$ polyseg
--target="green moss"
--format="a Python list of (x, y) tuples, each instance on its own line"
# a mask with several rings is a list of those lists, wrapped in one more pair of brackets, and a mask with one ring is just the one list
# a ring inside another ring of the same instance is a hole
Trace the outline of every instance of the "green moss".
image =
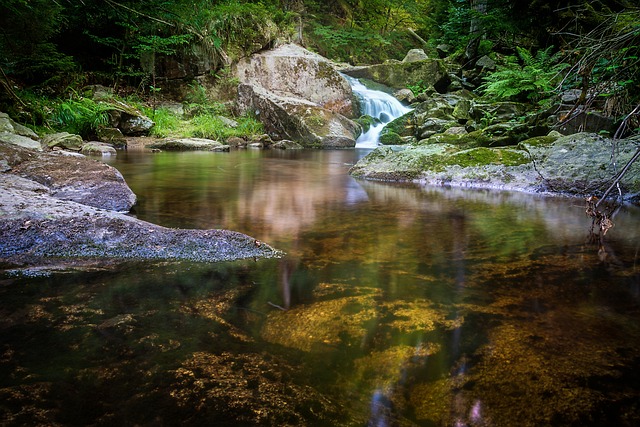
[(476, 147), (483, 147), (492, 145), (493, 139), (479, 130), (469, 133), (460, 135), (452, 134), (436, 134), (420, 142), (421, 145), (444, 143), (454, 145), (461, 147), (467, 147), (471, 148)]
[(412, 113), (408, 113), (395, 119), (387, 124), (381, 131), (381, 135), (384, 135), (386, 133), (395, 133), (401, 136), (413, 136), (413, 127), (411, 121)]
[(535, 137), (527, 139), (523, 141), (518, 145), (522, 146), (543, 147), (549, 146), (556, 141), (557, 137), (553, 136), (541, 136), (539, 137)]
[(376, 123), (376, 120), (372, 117), (368, 115), (364, 115), (354, 120), (357, 123), (362, 127), (362, 132), (365, 133)]
[(401, 136), (394, 132), (387, 132), (385, 133), (380, 135), (379, 138), (379, 142), (383, 145), (401, 145), (405, 143), (402, 138)]
[(519, 151), (507, 149), (480, 147), (462, 151), (448, 157), (445, 162), (450, 165), (458, 165), (464, 167), (484, 166), (494, 164), (501, 164), (507, 166), (515, 166), (528, 163), (530, 160), (526, 154)]
[(315, 129), (319, 129), (323, 128), (326, 124), (326, 121), (324, 117), (317, 115), (310, 115), (304, 119), (306, 124), (311, 127)]

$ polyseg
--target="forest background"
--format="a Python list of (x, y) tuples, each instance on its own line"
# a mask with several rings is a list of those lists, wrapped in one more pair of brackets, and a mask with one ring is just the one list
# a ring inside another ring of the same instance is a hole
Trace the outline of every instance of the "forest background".
[[(596, 101), (602, 109), (619, 123), (620, 135), (638, 132), (640, 104), (640, 7), (632, 0), (577, 1), (435, 0), (273, 0), (251, 1), (182, 0), (169, 1), (139, 0), (0, 0), (0, 110), (38, 130), (65, 128), (86, 134), (103, 120), (99, 106), (82, 97), (82, 88), (95, 83), (113, 88), (115, 93), (146, 104), (164, 94), (163, 79), (168, 57), (179, 61), (194, 56), (207, 58), (207, 78), (232, 92), (234, 84), (227, 67), (235, 60), (272, 46), (277, 41), (294, 41), (334, 61), (356, 65), (380, 63), (390, 59), (402, 60), (408, 49), (422, 47), (430, 57), (443, 57), (463, 68), (485, 54), (499, 64), (495, 71), (488, 74), (478, 91), (493, 98), (530, 102), (544, 109), (546, 101), (572, 88), (583, 91), (576, 105)], [(189, 88), (185, 101), (200, 103), (211, 101), (196, 76), (187, 71), (182, 83)]]

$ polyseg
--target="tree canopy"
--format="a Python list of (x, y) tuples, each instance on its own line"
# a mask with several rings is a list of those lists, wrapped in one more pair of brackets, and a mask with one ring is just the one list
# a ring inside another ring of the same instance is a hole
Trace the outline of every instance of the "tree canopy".
[[(39, 87), (55, 93), (91, 83), (151, 89), (157, 72), (167, 71), (163, 58), (199, 55), (208, 58), (207, 73), (216, 74), (233, 60), (268, 47), (277, 40), (295, 41), (334, 60), (356, 64), (377, 63), (389, 59), (401, 59), (409, 48), (422, 47), (431, 55), (438, 55), (437, 47), (445, 47), (449, 58), (462, 64), (470, 63), (483, 54), (504, 59), (509, 68), (527, 67), (541, 52), (558, 62), (546, 64), (550, 70), (561, 62), (567, 64), (562, 85), (599, 90), (611, 99), (608, 106), (612, 113), (621, 114), (638, 101), (640, 89), (637, 77), (640, 71), (640, 8), (632, 0), (536, 0), (525, 2), (498, 0), (191, 0), (156, 1), (148, 0), (58, 0), (0, 0), (0, 80), (5, 97), (15, 86)], [(484, 87), (499, 88), (500, 76), (510, 75), (504, 70)]]

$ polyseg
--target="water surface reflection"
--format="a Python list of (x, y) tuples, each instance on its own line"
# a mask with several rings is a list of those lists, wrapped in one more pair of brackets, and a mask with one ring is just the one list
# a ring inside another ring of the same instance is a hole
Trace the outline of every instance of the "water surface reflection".
[(56, 274), (39, 278), (5, 273), (0, 290), (2, 318), (1, 398), (6, 402), (0, 409), (5, 424), (116, 424), (421, 426), (444, 425), (636, 425), (640, 420), (640, 327), (638, 258), (640, 225), (639, 209), (627, 207), (615, 219), (616, 227), (608, 233), (604, 256), (586, 240), (589, 224), (580, 201), (510, 193), (427, 188), (353, 180), (346, 172), (362, 151), (237, 151), (229, 153), (123, 153), (114, 161), (140, 199), (135, 212), (140, 218), (171, 227), (226, 228), (244, 232), (287, 252), (285, 259), (207, 265), (184, 263), (128, 263), (91, 272)]

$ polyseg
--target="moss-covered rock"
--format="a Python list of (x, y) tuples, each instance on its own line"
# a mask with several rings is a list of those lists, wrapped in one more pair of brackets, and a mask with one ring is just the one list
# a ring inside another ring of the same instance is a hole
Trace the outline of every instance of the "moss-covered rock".
[(58, 148), (71, 150), (75, 151), (79, 151), (83, 145), (83, 141), (81, 136), (73, 134), (66, 132), (61, 132), (59, 133), (50, 134), (44, 136), (42, 142), (44, 145), (50, 148)]
[[(418, 181), (431, 184), (500, 189), (534, 192), (545, 192), (575, 195), (602, 194), (623, 165), (630, 160), (637, 150), (637, 144), (632, 140), (615, 140), (617, 169), (610, 159), (614, 141), (595, 134), (584, 133), (558, 138), (554, 135), (528, 139), (514, 147), (489, 147), (476, 145), (466, 138), (474, 138), (474, 132), (466, 135), (455, 135), (441, 134), (400, 150), (390, 148), (378, 149), (359, 161), (350, 171), (353, 176), (390, 181)], [(633, 164), (619, 183), (629, 201), (640, 201), (640, 164)]]
[(364, 115), (360, 117), (354, 120), (354, 121), (360, 125), (362, 129), (362, 133), (364, 133), (368, 132), (371, 127), (379, 123), (380, 122), (376, 119), (368, 115)]
[(355, 67), (350, 69), (344, 70), (345, 74), (358, 78), (364, 78), (378, 82), (395, 89), (400, 89), (420, 84), (426, 86), (432, 85), (437, 89), (444, 91), (449, 83), (449, 78), (446, 67), (443, 61), (439, 59), (426, 59), (410, 62), (391, 62), (363, 67)]

